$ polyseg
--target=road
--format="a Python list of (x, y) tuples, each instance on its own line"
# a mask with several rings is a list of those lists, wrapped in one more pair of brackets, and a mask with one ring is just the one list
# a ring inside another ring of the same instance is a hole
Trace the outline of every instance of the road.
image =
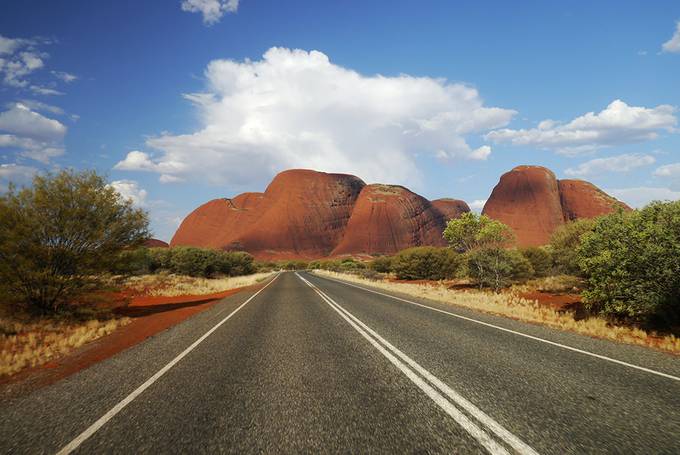
[(0, 453), (311, 453), (680, 453), (680, 359), (657, 352), (575, 335), (450, 306), (366, 289), (304, 272), (280, 274), (258, 290), (242, 292), (120, 354), (28, 396), (0, 402)]

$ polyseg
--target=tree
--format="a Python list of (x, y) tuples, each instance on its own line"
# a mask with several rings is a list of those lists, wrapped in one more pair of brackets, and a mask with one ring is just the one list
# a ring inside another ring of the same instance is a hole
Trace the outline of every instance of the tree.
[(0, 199), (0, 278), (5, 292), (11, 297), (28, 304), (39, 312), (55, 312), (66, 302), (97, 282), (99, 275), (112, 269), (122, 250), (136, 247), (149, 237), (147, 213), (142, 210), (134, 208), (131, 201), (125, 199), (106, 183), (104, 178), (92, 171), (78, 172), (68, 170), (34, 177), (32, 186), (18, 191), (12, 186)]
[(503, 288), (509, 286), (512, 282), (523, 281), (532, 277), (534, 272), (531, 264), (528, 259), (517, 250), (507, 250), (500, 248), (481, 248), (468, 253), (468, 260), (475, 265), (469, 268), (470, 276), (478, 283), (480, 287), (489, 287), (497, 292)]
[(525, 264), (513, 254), (510, 258), (504, 249), (514, 243), (515, 235), (510, 227), (485, 215), (479, 215), (472, 212), (468, 212), (448, 222), (443, 234), (451, 247), (459, 252), (467, 254), (468, 264), (468, 271), (471, 277), (476, 280), (480, 287), (491, 285), (496, 291), (507, 284), (510, 279), (517, 274), (510, 266), (515, 265), (519, 267)]
[(479, 215), (473, 212), (468, 212), (463, 214), (458, 218), (449, 221), (443, 233), (444, 237), (452, 248), (461, 253), (483, 248), (502, 248), (511, 245), (515, 239), (514, 233), (510, 227), (485, 215)]
[(522, 255), (530, 262), (536, 277), (544, 277), (549, 276), (552, 270), (553, 256), (548, 248), (544, 247), (527, 247), (519, 250)]
[(550, 244), (551, 253), (553, 257), (553, 264), (556, 271), (564, 274), (581, 276), (582, 274), (578, 261), (577, 250), (581, 242), (581, 239), (584, 234), (591, 232), (595, 224), (595, 220), (591, 219), (579, 219), (567, 223), (556, 230), (551, 237)]
[(583, 295), (587, 305), (592, 311), (623, 319), (659, 326), (671, 326), (680, 323), (680, 201), (669, 203), (655, 202), (640, 210), (629, 212), (620, 211), (597, 219), (591, 232), (584, 234), (577, 250), (578, 262), (587, 278), (587, 288)]

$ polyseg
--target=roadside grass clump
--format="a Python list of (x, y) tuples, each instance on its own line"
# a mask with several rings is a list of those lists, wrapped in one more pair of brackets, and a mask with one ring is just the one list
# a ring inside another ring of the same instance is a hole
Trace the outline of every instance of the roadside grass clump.
[(522, 292), (530, 292), (534, 291), (559, 294), (568, 293), (580, 293), (584, 285), (584, 280), (580, 277), (569, 275), (557, 275), (553, 276), (550, 276), (528, 280), (526, 283), (511, 286), (513, 291)]
[(42, 319), (29, 318), (1, 317), (0, 322), (0, 376), (11, 375), (20, 371), (25, 368), (38, 366), (60, 357), (89, 342), (109, 334), (118, 328), (129, 323), (130, 318), (111, 318), (79, 320), (46, 318)]
[(162, 273), (158, 274), (134, 276), (122, 279), (121, 286), (139, 294), (150, 296), (165, 296), (170, 297), (186, 295), (206, 295), (218, 293), (237, 288), (249, 286), (262, 281), (271, 276), (273, 272), (265, 272), (235, 277), (208, 278), (196, 277)]
[(314, 273), (376, 288), (440, 302), (507, 317), (530, 323), (545, 325), (554, 328), (573, 332), (594, 337), (650, 347), (678, 354), (680, 350), (680, 338), (671, 335), (661, 336), (634, 327), (613, 325), (605, 319), (598, 317), (576, 320), (571, 313), (558, 311), (543, 305), (539, 305), (538, 302), (522, 298), (514, 293), (494, 293), (476, 290), (463, 291), (450, 289), (440, 284), (395, 283), (388, 281), (371, 281), (352, 275), (320, 270), (316, 270)]

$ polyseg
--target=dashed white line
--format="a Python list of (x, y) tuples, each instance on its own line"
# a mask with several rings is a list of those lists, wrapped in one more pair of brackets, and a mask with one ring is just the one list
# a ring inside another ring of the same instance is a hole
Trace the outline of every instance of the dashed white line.
[(238, 307), (204, 334), (151, 377), (112, 408), (89, 427), (58, 452), (57, 455), (63, 455), (70, 454), (124, 408), (154, 383), (222, 325), (272, 283), (279, 277), (278, 273), (272, 280), (254, 294)]
[[(429, 372), (341, 306), (316, 286), (303, 277), (296, 273), (298, 277), (315, 291), (319, 296), (382, 354), (465, 430), (492, 454), (508, 454), (507, 450), (455, 406), (456, 404), (465, 410), (484, 426), (509, 445), (518, 453), (528, 455), (537, 455), (537, 452), (486, 414)], [(450, 401), (435, 389), (435, 387), (448, 396)], [(424, 379), (428, 380), (432, 385), (428, 384)]]
[(448, 315), (464, 320), (489, 327), (536, 341), (551, 345), (582, 354), (645, 372), (676, 381), (680, 381), (679, 377), (609, 357), (556, 342), (503, 327), (451, 312), (426, 305), (385, 293), (370, 289), (340, 280), (327, 277), (319, 277), (368, 292), (380, 295)]

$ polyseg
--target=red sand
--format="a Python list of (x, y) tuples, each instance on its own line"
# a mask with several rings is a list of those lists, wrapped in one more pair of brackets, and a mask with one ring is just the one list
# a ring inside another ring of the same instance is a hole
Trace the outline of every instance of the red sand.
[(217, 303), (221, 299), (246, 289), (245, 287), (213, 294), (196, 296), (156, 297), (141, 296), (132, 298), (130, 305), (114, 310), (118, 314), (132, 318), (132, 322), (108, 335), (88, 343), (65, 356), (34, 368), (28, 368), (14, 375), (0, 378), (0, 394), (22, 394), (53, 383), (133, 346), (158, 333), (177, 324)]

